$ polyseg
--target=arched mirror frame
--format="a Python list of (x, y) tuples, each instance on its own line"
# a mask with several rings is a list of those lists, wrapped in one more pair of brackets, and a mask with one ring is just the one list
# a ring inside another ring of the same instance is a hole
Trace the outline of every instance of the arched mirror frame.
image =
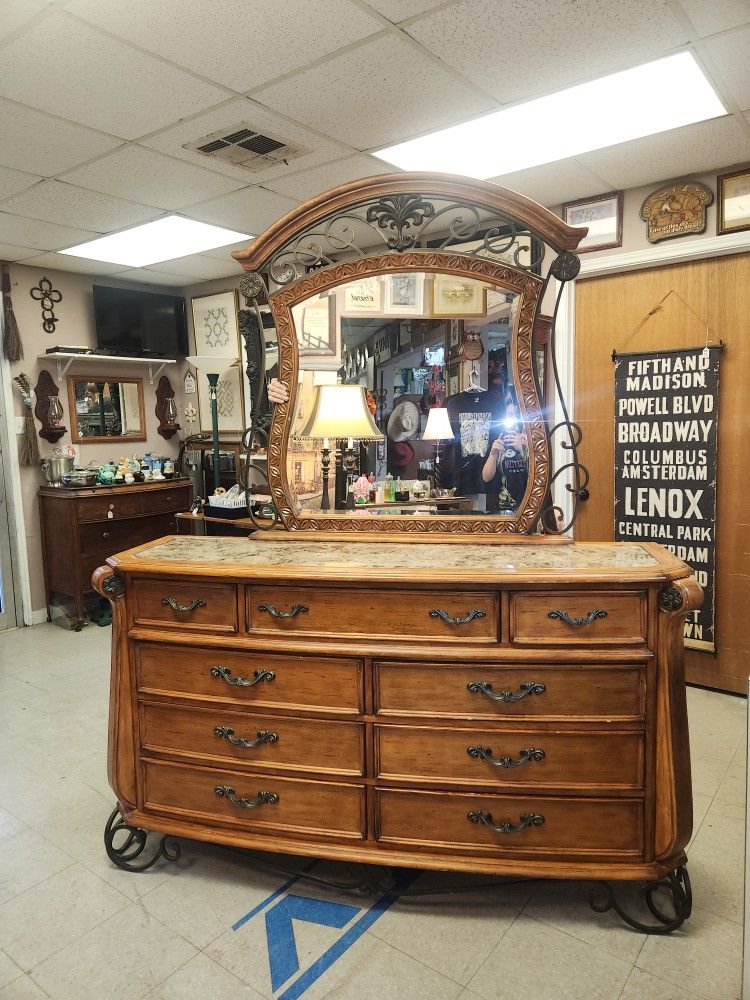
[[(287, 529), (388, 534), (528, 534), (546, 513), (545, 530), (553, 534), (566, 530), (549, 496), (553, 481), (565, 471), (572, 473), (566, 486), (576, 501), (588, 483), (588, 474), (576, 459), (581, 430), (571, 422), (560, 389), (552, 350), (553, 371), (564, 418), (550, 429), (542, 418), (532, 350), (532, 334), (547, 287), (553, 278), (558, 284), (552, 327), (564, 284), (578, 274), (579, 261), (573, 251), (587, 231), (569, 227), (549, 211), (522, 196), (490, 183), (438, 174), (403, 174), (377, 176), (331, 190), (292, 211), (255, 240), (248, 249), (233, 254), (247, 272), (239, 288), (249, 306), (267, 295), (278, 328), (280, 377), (290, 388), (290, 402), (276, 405), (267, 439), (269, 489), (280, 520)], [(528, 435), (530, 460), (527, 488), (515, 516), (373, 516), (300, 511), (287, 478), (286, 455), (294, 411), (299, 360), (292, 308), (312, 295), (360, 277), (408, 271), (443, 272), (496, 283), (520, 296), (513, 341), (516, 389)], [(366, 221), (385, 243), (383, 254), (357, 248), (346, 220)], [(437, 249), (419, 248), (420, 237), (434, 217), (454, 211), (459, 214), (445, 222), (448, 234)], [(570, 462), (550, 476), (550, 438), (560, 431), (566, 438), (561, 444), (570, 451)], [(532, 239), (529, 262), (522, 267), (520, 236)], [(264, 269), (280, 287), (269, 294), (260, 272)], [(518, 266), (499, 263), (489, 255), (500, 250)], [(246, 433), (246, 444), (251, 447), (257, 428), (255, 419)], [(484, 238), (471, 251), (459, 252), (479, 234)]]

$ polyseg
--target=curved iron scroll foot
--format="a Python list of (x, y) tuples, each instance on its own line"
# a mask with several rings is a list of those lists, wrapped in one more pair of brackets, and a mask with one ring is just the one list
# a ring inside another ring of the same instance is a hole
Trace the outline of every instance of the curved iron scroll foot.
[[(107, 821), (104, 833), (104, 842), (107, 855), (116, 866), (126, 871), (135, 872), (145, 872), (162, 858), (168, 861), (177, 861), (181, 854), (180, 844), (173, 838), (167, 835), (162, 837), (156, 845), (152, 845), (153, 854), (147, 853), (145, 859), (141, 859), (147, 847), (148, 831), (128, 825), (122, 817), (119, 808), (115, 808)], [(118, 833), (123, 835), (118, 839)]]
[[(592, 890), (589, 901), (591, 908), (600, 913), (613, 909), (624, 922), (641, 933), (656, 935), (669, 934), (676, 930), (690, 917), (692, 909), (692, 893), (690, 880), (687, 870), (683, 865), (661, 879), (647, 883), (638, 891), (649, 910), (658, 923), (645, 923), (626, 913), (618, 901), (611, 883), (602, 881)], [(666, 896), (671, 912), (665, 912), (662, 908)], [(601, 890), (604, 894), (602, 898), (597, 898), (597, 893)]]

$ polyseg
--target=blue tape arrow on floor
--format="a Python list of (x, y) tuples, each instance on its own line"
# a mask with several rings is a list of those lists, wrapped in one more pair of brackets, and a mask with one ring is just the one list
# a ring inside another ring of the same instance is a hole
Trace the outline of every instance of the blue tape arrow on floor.
[(272, 987), (274, 993), (299, 970), (299, 962), (292, 920), (301, 920), (339, 929), (343, 927), (359, 912), (360, 908), (352, 905), (310, 898), (289, 894), (265, 914), (265, 919)]

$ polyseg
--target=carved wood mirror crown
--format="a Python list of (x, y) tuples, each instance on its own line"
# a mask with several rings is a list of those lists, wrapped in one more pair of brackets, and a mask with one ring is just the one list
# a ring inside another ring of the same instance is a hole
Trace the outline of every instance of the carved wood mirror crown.
[[(579, 272), (575, 249), (587, 230), (571, 228), (543, 207), (491, 183), (440, 174), (381, 175), (332, 190), (295, 209), (235, 256), (247, 272), (239, 288), (263, 329), (259, 303), (268, 295), (278, 343), (277, 375), (289, 390), (289, 401), (275, 405), (269, 428), (263, 426), (259, 391), (248, 436), (249, 449), (259, 434), (267, 445), (267, 485), (279, 519), (290, 530), (406, 533), (519, 535), (539, 528), (553, 534), (567, 529), (555, 491), (563, 488), (575, 502), (589, 477), (576, 458), (581, 431), (569, 420), (562, 394), (557, 403), (545, 396), (544, 385), (559, 387), (554, 352), (554, 316), (563, 286)], [(542, 372), (533, 334), (540, 324), (542, 301), (555, 298), (546, 372)], [(555, 434), (565, 438), (566, 460), (552, 473), (551, 446)], [(248, 375), (261, 386), (263, 366), (249, 357)]]

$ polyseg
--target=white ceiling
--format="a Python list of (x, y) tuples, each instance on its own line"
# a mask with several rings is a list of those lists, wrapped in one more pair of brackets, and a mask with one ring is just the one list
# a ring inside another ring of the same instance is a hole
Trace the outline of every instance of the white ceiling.
[[(695, 53), (731, 113), (726, 117), (495, 179), (547, 205), (625, 187), (634, 187), (750, 161), (750, 0), (431, 0), (89, 0), (0, 0), (0, 259), (175, 287), (239, 273), (228, 247), (135, 270), (56, 254), (56, 250), (172, 212), (255, 234), (310, 196), (337, 184), (391, 169), (370, 155), (371, 150), (688, 47)], [(243, 121), (311, 151), (300, 158), (253, 173), (182, 148), (212, 132)]]

